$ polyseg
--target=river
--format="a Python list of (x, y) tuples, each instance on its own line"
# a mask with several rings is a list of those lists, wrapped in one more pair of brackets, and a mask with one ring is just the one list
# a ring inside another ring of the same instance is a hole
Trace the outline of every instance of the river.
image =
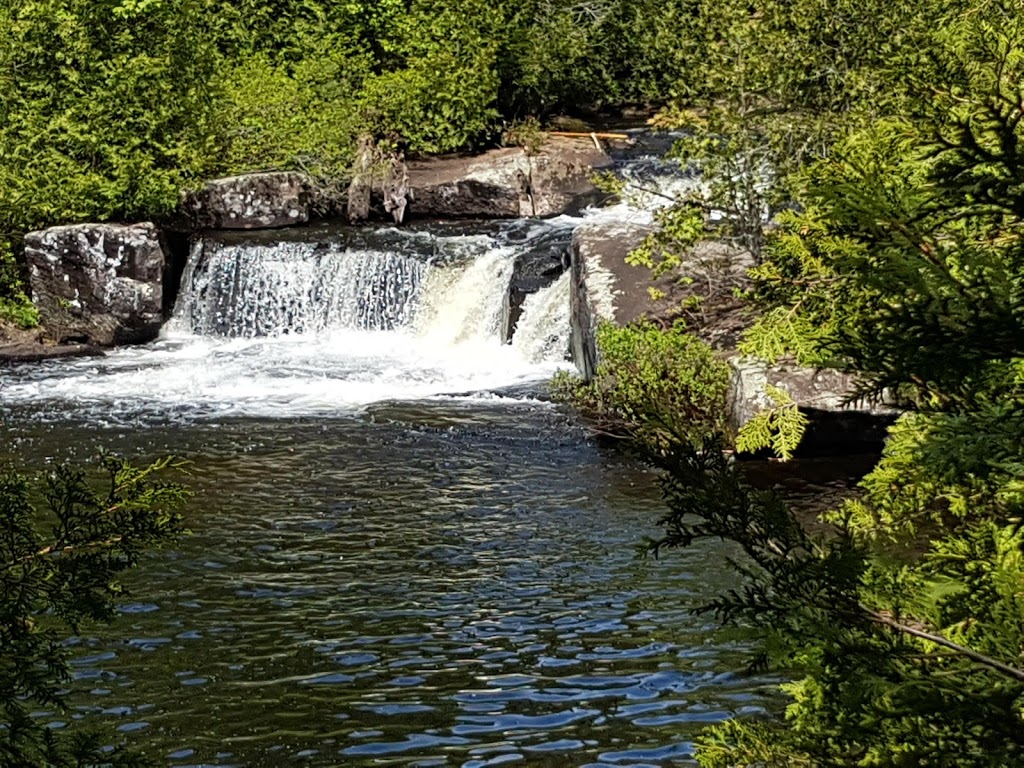
[(6, 458), (28, 468), (88, 459), (104, 448), (140, 461), (171, 453), (192, 461), (187, 537), (147, 557), (129, 579), (130, 594), (115, 622), (73, 639), (74, 671), (68, 712), (37, 712), (53, 728), (100, 724), (169, 766), (408, 765), (666, 766), (691, 761), (695, 734), (708, 723), (772, 710), (776, 679), (745, 675), (748, 647), (691, 609), (734, 583), (727, 546), (704, 544), (657, 561), (637, 556), (662, 511), (655, 476), (622, 453), (596, 444), (567, 411), (544, 401), (544, 382), (565, 363), (569, 327), (565, 278), (528, 297), (512, 344), (500, 343), (501, 302), (514, 258), (538, 238), (567, 237), (574, 222), (563, 219), (528, 226), (480, 225), (445, 231), (366, 229), (207, 238), (193, 254), (174, 316), (159, 342), (95, 357), (7, 369), (0, 376)]

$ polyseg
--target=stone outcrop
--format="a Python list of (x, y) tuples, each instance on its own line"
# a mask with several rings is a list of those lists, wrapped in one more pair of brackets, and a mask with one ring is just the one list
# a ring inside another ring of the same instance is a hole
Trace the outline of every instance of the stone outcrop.
[(571, 357), (585, 378), (593, 378), (597, 367), (596, 331), (602, 320), (624, 325), (639, 318), (649, 307), (649, 296), (646, 290), (650, 277), (649, 270), (627, 265), (624, 258), (644, 239), (648, 231), (645, 226), (615, 222), (584, 224), (575, 231), (570, 248), (570, 280)]
[(26, 363), (34, 363), (52, 359), (102, 356), (103, 352), (97, 347), (87, 344), (49, 344), (37, 337), (28, 341), (14, 341), (10, 340), (0, 341), (0, 365), (14, 365)]
[(39, 311), (42, 324), (58, 343), (70, 342), (108, 346), (149, 341), (157, 337), (163, 318), (163, 280), (165, 253), (157, 230), (151, 223), (133, 225), (89, 224), (62, 226), (29, 233), (25, 239), (25, 258), (29, 270), (32, 298)]
[(872, 451), (881, 446), (888, 427), (896, 416), (896, 411), (883, 405), (852, 399), (857, 380), (851, 375), (831, 369), (813, 369), (790, 363), (768, 364), (762, 361), (734, 355), (728, 361), (733, 371), (728, 397), (729, 421), (738, 428), (772, 405), (767, 389), (769, 385), (785, 391), (809, 418), (809, 425), (800, 449), (811, 454), (825, 455), (834, 453)]
[(590, 179), (591, 170), (611, 165), (612, 160), (589, 140), (572, 140), (551, 138), (536, 155), (519, 148), (496, 149), (477, 156), (432, 158), (408, 163), (407, 187), (409, 196), (407, 216), (421, 218), (488, 218), (546, 217), (572, 211), (592, 201), (597, 193)]
[(185, 203), (198, 229), (257, 229), (276, 228), (307, 223), (311, 216), (312, 187), (308, 178), (303, 174), (291, 172), (267, 172), (241, 175), (209, 181), (202, 189), (188, 197)]
[[(833, 370), (816, 370), (793, 365), (769, 366), (762, 362), (741, 358), (735, 350), (740, 335), (753, 319), (734, 295), (734, 289), (747, 285), (746, 269), (752, 264), (747, 253), (717, 243), (703, 243), (686, 259), (680, 272), (693, 280), (682, 285), (673, 275), (652, 282), (650, 269), (627, 265), (624, 258), (640, 244), (650, 229), (641, 224), (597, 223), (582, 225), (574, 234), (570, 249), (571, 265), (571, 352), (575, 364), (587, 379), (594, 375), (599, 361), (595, 338), (598, 325), (605, 320), (620, 326), (645, 318), (665, 326), (681, 317), (693, 333), (711, 344), (734, 369), (728, 402), (730, 423), (737, 429), (771, 404), (766, 387), (770, 384), (789, 393), (811, 420), (802, 447), (809, 452), (823, 454), (876, 449), (894, 415), (890, 409), (863, 402), (848, 402), (856, 382), (849, 376)], [(689, 312), (679, 308), (688, 296), (703, 297)], [(653, 299), (648, 288), (655, 287), (664, 297)]]

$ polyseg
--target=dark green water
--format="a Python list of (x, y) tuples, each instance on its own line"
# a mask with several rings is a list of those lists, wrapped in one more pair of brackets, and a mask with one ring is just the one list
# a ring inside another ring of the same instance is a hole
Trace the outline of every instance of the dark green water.
[(693, 738), (704, 724), (771, 708), (772, 681), (742, 675), (746, 652), (688, 609), (732, 584), (724, 546), (704, 546), (656, 561), (637, 558), (635, 547), (652, 534), (661, 509), (653, 476), (623, 456), (597, 447), (561, 411), (533, 401), (440, 401), (374, 406), (360, 415), (333, 419), (260, 418), (99, 427), (12, 409), (6, 413), (6, 442), (26, 464), (89, 457), (101, 446), (139, 459), (172, 452), (195, 460), (189, 538), (147, 558), (131, 579), (132, 594), (117, 622), (76, 640), (72, 710), (39, 715), (51, 723), (105, 725), (168, 765), (311, 766), (356, 765), (475, 766), (660, 766), (690, 762)]

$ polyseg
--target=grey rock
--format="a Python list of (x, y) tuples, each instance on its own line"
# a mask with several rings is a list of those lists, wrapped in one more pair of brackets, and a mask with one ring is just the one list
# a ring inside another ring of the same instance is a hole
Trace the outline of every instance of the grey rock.
[(528, 250), (518, 255), (514, 261), (508, 288), (503, 298), (502, 319), (502, 337), (506, 343), (510, 343), (517, 327), (526, 297), (549, 286), (561, 276), (567, 267), (569, 258), (568, 247), (571, 235), (568, 231), (554, 231), (548, 235), (532, 242)]
[(648, 308), (649, 297), (646, 289), (650, 282), (650, 270), (626, 265), (625, 258), (648, 235), (648, 228), (641, 225), (617, 223), (590, 223), (576, 229), (570, 247), (570, 287), (571, 357), (585, 378), (590, 379), (595, 375), (598, 362), (596, 335), (599, 326), (603, 320), (623, 325), (638, 319)]
[(166, 257), (157, 228), (149, 222), (131, 225), (107, 224), (85, 224), (62, 226), (29, 233), (25, 239), (25, 256), (29, 271), (31, 292), (44, 326), (59, 342), (78, 341), (103, 346), (150, 341), (156, 337), (163, 319), (163, 276)]
[(275, 228), (308, 223), (312, 198), (312, 185), (305, 175), (292, 172), (266, 172), (240, 175), (207, 182), (202, 189), (187, 198), (186, 203), (200, 229), (256, 229)]
[(728, 361), (733, 371), (728, 397), (728, 414), (731, 425), (737, 430), (764, 410), (774, 406), (768, 393), (769, 386), (785, 391), (809, 418), (808, 429), (801, 443), (801, 453), (814, 455), (825, 455), (876, 450), (883, 442), (888, 427), (898, 415), (898, 411), (888, 405), (854, 398), (857, 382), (854, 376), (837, 370), (808, 368), (791, 363), (769, 364), (763, 361), (734, 355)]
[(102, 350), (95, 346), (87, 344), (75, 344), (51, 345), (40, 343), (28, 343), (26, 344), (0, 344), (0, 366), (42, 362), (43, 360), (70, 358), (104, 356)]

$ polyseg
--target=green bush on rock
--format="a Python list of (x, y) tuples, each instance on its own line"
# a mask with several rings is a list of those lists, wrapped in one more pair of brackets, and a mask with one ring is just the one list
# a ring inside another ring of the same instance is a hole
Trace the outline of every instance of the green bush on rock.
[(679, 440), (700, 444), (725, 429), (725, 401), (730, 375), (729, 365), (718, 359), (707, 344), (688, 334), (681, 324), (665, 331), (649, 322), (620, 328), (606, 322), (598, 329), (597, 338), (600, 361), (592, 382), (584, 382), (571, 374), (559, 373), (551, 384), (555, 399), (571, 404), (592, 421), (599, 431), (618, 437), (629, 437), (655, 452)]

